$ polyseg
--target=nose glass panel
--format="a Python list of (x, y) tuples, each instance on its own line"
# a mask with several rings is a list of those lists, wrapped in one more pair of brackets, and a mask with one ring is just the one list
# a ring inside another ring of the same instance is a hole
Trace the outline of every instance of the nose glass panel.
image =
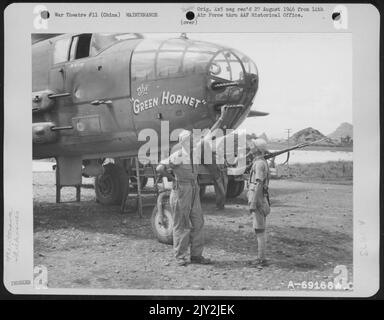
[(249, 57), (242, 53), (236, 50), (232, 50), (234, 54), (241, 62), (244, 68), (245, 72), (251, 74), (258, 75), (258, 71), (255, 63)]
[(212, 60), (209, 66), (209, 73), (211, 77), (211, 84), (215, 83), (219, 85), (222, 84), (235, 82), (239, 85), (227, 86), (229, 87), (220, 87), (210, 86), (215, 89), (213, 91), (214, 96), (213, 100), (215, 101), (216, 105), (220, 107), (223, 103), (239, 103), (243, 95), (244, 89), (241, 87), (244, 83), (244, 74), (246, 71), (241, 61), (241, 58), (231, 50), (224, 49), (217, 53)]
[(244, 79), (244, 73), (247, 73), (257, 75), (258, 71), (254, 62), (250, 58), (238, 51), (232, 49), (230, 50), (225, 50), (218, 53), (212, 61), (209, 68), (210, 75), (220, 78), (224, 80), (233, 81), (238, 81)]
[[(212, 104), (217, 116), (223, 118), (221, 125), (227, 128), (236, 128), (244, 117), (246, 116), (251, 106), (253, 98), (257, 91), (258, 81), (257, 68), (253, 61), (245, 55), (233, 49), (222, 49), (214, 56), (209, 65), (208, 71), (210, 76), (209, 83), (209, 100)], [(223, 115), (223, 111), (227, 110)]]
[(244, 78), (244, 68), (239, 58), (230, 51), (225, 50), (220, 52), (215, 56), (210, 65), (209, 69), (210, 75), (224, 80), (231, 81), (238, 81)]

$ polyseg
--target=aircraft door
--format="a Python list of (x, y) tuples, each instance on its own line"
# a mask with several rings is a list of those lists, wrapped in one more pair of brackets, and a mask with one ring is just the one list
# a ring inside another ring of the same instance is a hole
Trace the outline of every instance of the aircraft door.
[[(58, 95), (60, 95), (54, 98), (54, 106), (55, 112), (44, 114), (44, 121), (51, 121), (55, 126), (62, 127), (71, 126), (71, 121), (61, 112), (68, 102), (68, 98), (66, 89), (67, 69), (67, 65), (70, 45), (71, 43), (71, 37), (66, 37), (64, 38), (60, 38), (52, 44), (51, 57), (51, 68), (49, 71), (49, 90)], [(60, 131), (60, 136), (67, 135), (70, 130)]]
[(130, 106), (131, 101), (130, 98), (130, 59), (132, 52), (128, 47), (122, 52), (118, 51), (118, 52), (110, 54), (102, 60), (103, 75), (102, 79), (103, 83), (103, 87), (97, 99), (103, 101), (107, 101), (100, 110), (102, 112), (103, 126), (106, 131), (134, 131)]
[(66, 72), (66, 63), (68, 60), (69, 49), (71, 42), (71, 38), (65, 38), (57, 40), (53, 45), (52, 58), (52, 67), (50, 71), (49, 77), (50, 89), (56, 93), (64, 93), (65, 86)]
[[(87, 122), (92, 121), (92, 126), (85, 125), (85, 130), (78, 134), (83, 135), (98, 134), (102, 132), (111, 132), (126, 131), (132, 128), (129, 115), (129, 109), (126, 104), (129, 100), (129, 68), (130, 52), (119, 52), (106, 55), (100, 55), (94, 50), (95, 34), (81, 34), (73, 37), (68, 67), (68, 73), (66, 82), (67, 90), (71, 93), (72, 99), (72, 103), (78, 111), (74, 122), (78, 121), (80, 116), (82, 122)], [(89, 115), (92, 115), (92, 120), (89, 119)]]
[(85, 137), (99, 135), (103, 132), (102, 116), (104, 105), (94, 105), (93, 102), (98, 101), (103, 93), (103, 85), (105, 78), (105, 74), (101, 67), (103, 62), (101, 57), (87, 57), (87, 58), (70, 61), (67, 66), (66, 90), (70, 93), (70, 101), (65, 116), (67, 116), (69, 121), (75, 129), (77, 135)]

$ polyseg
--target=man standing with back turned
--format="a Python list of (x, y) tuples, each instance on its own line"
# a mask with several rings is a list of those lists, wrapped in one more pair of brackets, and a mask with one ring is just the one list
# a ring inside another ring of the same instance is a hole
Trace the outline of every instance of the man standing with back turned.
[(216, 198), (216, 210), (224, 210), (225, 208), (226, 196), (228, 180), (227, 174), (226, 170), (227, 170), (226, 166), (223, 164), (218, 164), (212, 163), (214, 164), (208, 164), (204, 166), (208, 169), (208, 170), (213, 180)]
[(265, 257), (266, 245), (266, 217), (270, 212), (270, 208), (268, 192), (269, 176), (269, 170), (267, 162), (264, 158), (265, 153), (268, 152), (265, 140), (259, 138), (252, 140), (251, 150), (254, 156), (254, 161), (251, 168), (249, 180), (248, 201), (250, 211), (253, 217), (253, 228), (256, 234), (258, 246), (258, 255), (254, 266), (261, 267), (266, 266), (267, 262)]
[[(173, 185), (170, 197), (170, 204), (173, 216), (173, 245), (177, 264), (185, 267), (188, 263), (188, 250), (190, 246), (190, 263), (209, 264), (210, 260), (202, 256), (204, 244), (203, 231), (204, 220), (199, 195), (199, 185), (197, 180), (198, 166), (192, 163), (192, 147), (193, 137), (190, 131), (184, 130), (179, 135), (179, 140), (181, 144), (181, 149), (175, 152), (167, 159), (162, 161), (158, 166), (156, 170), (164, 176), (171, 180)], [(174, 176), (166, 170), (171, 168)]]

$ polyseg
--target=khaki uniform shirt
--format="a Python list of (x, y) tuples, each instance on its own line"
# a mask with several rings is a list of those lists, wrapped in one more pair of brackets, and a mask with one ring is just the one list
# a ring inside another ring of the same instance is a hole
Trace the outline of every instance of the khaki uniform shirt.
[(256, 183), (259, 179), (264, 185), (268, 186), (269, 182), (269, 169), (267, 161), (263, 158), (260, 158), (255, 160), (252, 166), (250, 174), (250, 183)]
[(248, 202), (250, 210), (256, 210), (261, 211), (264, 216), (269, 214), (270, 210), (266, 194), (263, 194), (263, 200), (257, 199), (257, 191), (259, 183), (263, 188), (268, 186), (269, 182), (269, 168), (267, 162), (264, 158), (260, 158), (255, 160), (252, 166), (250, 174), (248, 196)]

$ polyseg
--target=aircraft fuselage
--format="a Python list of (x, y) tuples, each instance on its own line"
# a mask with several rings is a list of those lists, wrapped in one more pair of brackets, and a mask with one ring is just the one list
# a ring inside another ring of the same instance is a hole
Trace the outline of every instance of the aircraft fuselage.
[(121, 35), (122, 39), (118, 39), (119, 35), (91, 34), (69, 35), (65, 34), (35, 43), (32, 50), (33, 118), (33, 157), (37, 159), (53, 157), (75, 156), (84, 159), (96, 159), (106, 157), (117, 157), (134, 155), (143, 143), (137, 140), (141, 130), (151, 128), (160, 134), (161, 121), (169, 121), (170, 132), (175, 129), (210, 128), (216, 123), (222, 114), (221, 108), (226, 105), (242, 105), (241, 110), (234, 112), (223, 121), (221, 127), (226, 128), (236, 128), (248, 114), (258, 87), (258, 77), (256, 67), (248, 57), (234, 50), (209, 43), (194, 41), (184, 38), (161, 40), (143, 39), (139, 34)]

